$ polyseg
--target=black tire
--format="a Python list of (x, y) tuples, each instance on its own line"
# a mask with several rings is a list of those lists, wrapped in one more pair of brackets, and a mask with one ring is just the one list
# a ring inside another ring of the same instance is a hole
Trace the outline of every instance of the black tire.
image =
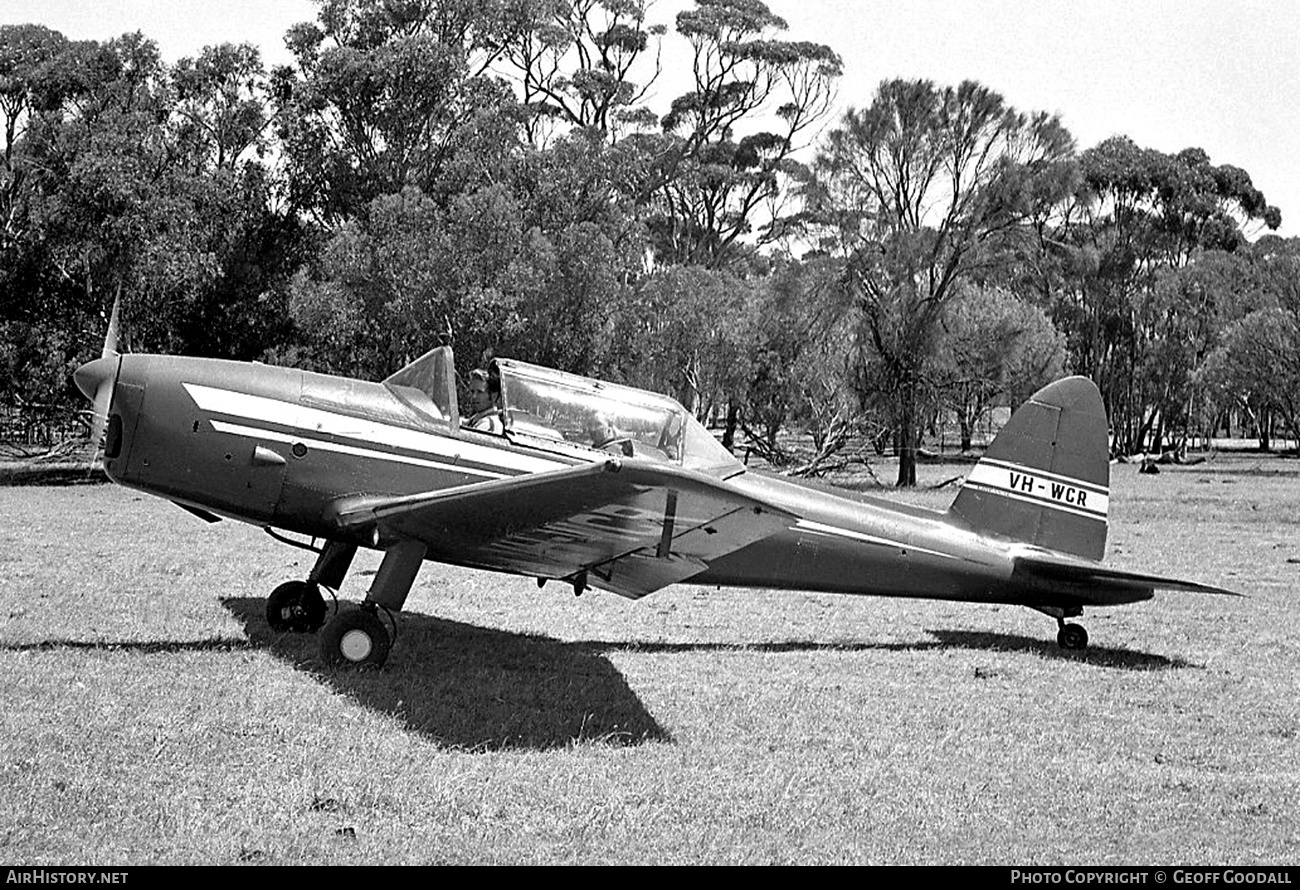
[(276, 587), (267, 598), (266, 615), (269, 626), (276, 632), (314, 633), (322, 627), (325, 621), (327, 608), (318, 585), (305, 581), (290, 581)]
[(1083, 626), (1076, 624), (1063, 624), (1058, 632), (1058, 644), (1063, 648), (1069, 650), (1084, 650), (1088, 644), (1088, 634)]
[(391, 646), (391, 641), (383, 624), (373, 611), (363, 608), (341, 612), (325, 626), (320, 638), (321, 657), (326, 664), (337, 667), (368, 668), (378, 668), (386, 662)]

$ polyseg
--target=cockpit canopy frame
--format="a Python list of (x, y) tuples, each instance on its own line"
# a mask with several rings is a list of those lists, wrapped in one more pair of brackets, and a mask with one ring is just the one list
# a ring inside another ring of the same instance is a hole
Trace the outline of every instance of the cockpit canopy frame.
[(744, 468), (678, 401), (661, 394), (547, 368), (512, 359), (496, 359), (492, 365), (500, 377), (507, 432), (539, 448), (558, 442), (677, 465), (715, 475), (730, 476)]
[[(661, 394), (560, 371), (512, 359), (495, 359), (488, 368), (492, 381), (500, 380), (502, 418), (506, 436), (518, 445), (571, 454), (598, 451), (676, 465), (723, 478), (743, 472), (743, 466), (679, 402)], [(488, 435), (462, 428), (452, 347), (444, 346), (429, 351), (385, 380), (385, 387), (410, 408), (457, 434)]]

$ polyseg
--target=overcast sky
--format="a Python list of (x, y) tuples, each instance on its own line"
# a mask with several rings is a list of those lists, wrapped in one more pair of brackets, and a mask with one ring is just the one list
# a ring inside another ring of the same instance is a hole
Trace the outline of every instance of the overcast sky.
[[(945, 84), (973, 78), (1000, 92), (1020, 110), (1057, 112), (1083, 150), (1114, 134), (1126, 134), (1141, 146), (1172, 152), (1192, 145), (1206, 149), (1213, 163), (1243, 167), (1283, 216), (1282, 235), (1300, 233), (1300, 4), (1256, 0), (991, 0), (768, 0), (769, 7), (791, 25), (787, 37), (829, 44), (846, 62), (839, 93), (843, 105), (869, 105), (876, 85), (887, 77), (923, 77)], [(205, 45), (227, 42), (255, 42), (271, 64), (289, 61), (281, 39), (289, 24), (314, 18), (315, 3), (303, 0), (0, 0), (0, 24), (39, 22), (75, 38), (103, 39), (138, 29), (158, 42), (167, 61), (196, 53)], [(686, 0), (659, 0), (653, 19), (669, 24)]]

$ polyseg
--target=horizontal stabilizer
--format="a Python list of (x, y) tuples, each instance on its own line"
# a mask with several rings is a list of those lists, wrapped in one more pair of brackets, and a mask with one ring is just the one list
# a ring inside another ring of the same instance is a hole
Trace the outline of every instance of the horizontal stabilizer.
[(1054, 556), (1041, 556), (1028, 555), (1015, 558), (1013, 577), (1034, 582), (1045, 589), (1074, 598), (1081, 605), (1118, 605), (1152, 598), (1156, 590), (1171, 590), (1231, 596), (1243, 596), (1237, 592), (1205, 584), (1119, 570), (1079, 560), (1069, 560)]

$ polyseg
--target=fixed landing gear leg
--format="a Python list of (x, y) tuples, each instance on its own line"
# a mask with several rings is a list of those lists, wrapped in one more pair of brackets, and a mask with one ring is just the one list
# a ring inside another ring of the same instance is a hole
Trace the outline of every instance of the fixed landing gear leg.
[(357, 549), (357, 545), (335, 541), (329, 541), (318, 558), (307, 580), (336, 591), (341, 588)]
[(382, 666), (390, 652), (393, 640), (379, 617), (380, 608), (386, 613), (397, 613), (403, 606), (426, 553), (425, 545), (412, 541), (402, 541), (387, 549), (370, 591), (358, 608), (341, 611), (325, 627), (320, 639), (322, 660), (329, 665), (361, 668)]

